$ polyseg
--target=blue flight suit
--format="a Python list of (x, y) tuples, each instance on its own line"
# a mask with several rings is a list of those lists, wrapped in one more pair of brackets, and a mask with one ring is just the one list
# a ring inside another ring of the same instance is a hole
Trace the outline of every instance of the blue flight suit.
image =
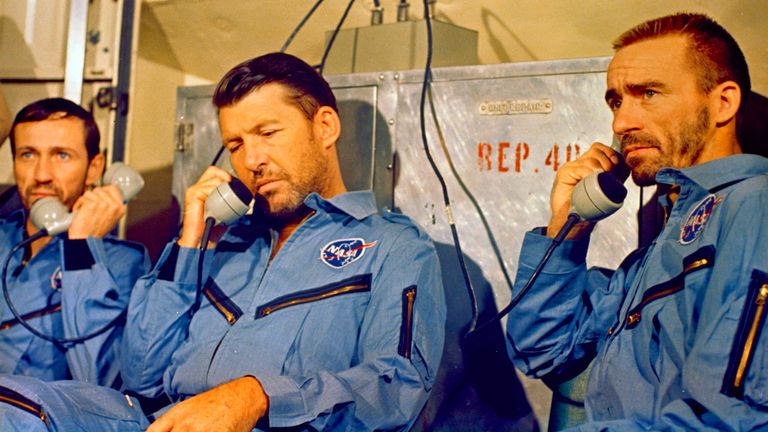
[[(585, 267), (588, 239), (563, 242), (528, 294), (511, 313), (508, 322), (508, 350), (516, 366), (531, 377), (565, 377), (592, 361), (585, 402), (589, 422), (577, 429), (584, 430), (742, 430), (768, 428), (768, 334), (760, 334), (765, 324), (763, 305), (768, 292), (768, 160), (754, 155), (736, 155), (680, 170), (664, 168), (656, 176), (658, 184), (679, 185), (679, 196), (670, 210), (668, 197), (662, 197), (668, 216), (664, 229), (651, 244), (630, 254), (616, 271)], [(535, 231), (527, 234), (522, 248), (516, 286), (523, 287), (551, 240)]]
[[(13, 305), (28, 324), (45, 334), (61, 338), (75, 338), (88, 335), (101, 329), (126, 311), (131, 290), (135, 281), (149, 270), (149, 260), (142, 246), (108, 237), (83, 240), (70, 240), (57, 235), (24, 265), (24, 249), (18, 250), (8, 262), (6, 283)], [(58, 345), (33, 335), (13, 316), (4, 298), (0, 302), (0, 373), (31, 376), (46, 381), (73, 379), (109, 386), (115, 382), (119, 372), (118, 353), (123, 328), (122, 323), (83, 343)], [(23, 239), (25, 223), (24, 211), (19, 210), (0, 222), (0, 242), (3, 246), (0, 256), (0, 265), (5, 264), (12, 247)]]
[[(252, 218), (244, 218), (229, 229), (214, 250), (206, 253), (201, 294), (196, 291), (199, 251), (168, 244), (154, 271), (138, 281), (131, 297), (122, 360), (125, 389), (150, 397), (166, 392), (175, 403), (247, 374), (258, 378), (269, 397), (269, 414), (256, 428), (295, 427), (299, 430), (406, 430), (420, 413), (432, 386), (443, 349), (446, 308), (437, 255), (430, 239), (404, 215), (392, 214), (378, 217), (371, 192), (351, 192), (326, 200), (313, 193), (304, 202), (314, 211), (269, 260), (278, 234)], [(44, 407), (52, 430), (62, 430), (95, 421), (89, 430), (140, 430), (148, 424), (133, 400), (108, 389), (63, 388), (58, 382), (24, 394)], [(115, 413), (84, 414), (75, 398), (86, 392)], [(25, 426), (42, 425), (40, 420), (28, 414)], [(19, 425), (15, 420), (0, 412), (0, 420)]]

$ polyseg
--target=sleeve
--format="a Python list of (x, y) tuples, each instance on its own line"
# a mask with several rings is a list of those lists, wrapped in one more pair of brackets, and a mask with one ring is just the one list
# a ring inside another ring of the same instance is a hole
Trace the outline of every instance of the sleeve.
[[(197, 249), (179, 247), (174, 241), (167, 245), (153, 271), (139, 279), (134, 286), (129, 305), (121, 359), (124, 388), (150, 398), (160, 395), (163, 391), (162, 378), (174, 352), (186, 340), (189, 326), (197, 299), (197, 283), (198, 265), (201, 254)], [(204, 281), (208, 271), (213, 251), (206, 251), (204, 261)]]
[(426, 400), (434, 380), (443, 349), (446, 308), (437, 255), (430, 239), (415, 229), (409, 229), (396, 238), (372, 281), (371, 298), (360, 326), (356, 356), (350, 368), (339, 372), (319, 371), (306, 377), (280, 376), (257, 376), (269, 398), (269, 427), (289, 427), (301, 425), (311, 430), (406, 430), (415, 420)]
[(106, 386), (114, 385), (120, 370), (118, 359), (123, 327), (123, 320), (133, 283), (149, 269), (149, 259), (144, 249), (138, 246), (130, 246), (99, 238), (90, 238), (81, 240), (65, 240), (61, 242), (62, 272), (62, 317), (65, 338), (70, 339), (95, 335), (82, 342), (67, 345), (66, 356), (69, 368), (74, 379)]
[[(622, 283), (626, 278), (622, 270), (615, 272), (600, 268), (587, 269), (585, 264), (588, 242), (587, 238), (575, 241), (566, 240), (555, 250), (534, 284), (509, 315), (507, 323), (507, 344), (508, 352), (515, 366), (528, 376), (555, 379), (561, 375), (569, 375), (573, 370), (582, 368), (594, 357), (597, 347), (612, 322), (622, 297)], [(541, 228), (526, 234), (520, 255), (513, 297), (523, 288), (553, 240), (543, 235)]]

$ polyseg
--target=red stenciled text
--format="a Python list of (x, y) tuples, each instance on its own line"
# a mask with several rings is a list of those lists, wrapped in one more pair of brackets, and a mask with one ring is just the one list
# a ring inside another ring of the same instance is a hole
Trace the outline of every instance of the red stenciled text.
[(530, 172), (537, 173), (543, 169), (550, 169), (556, 172), (561, 165), (575, 159), (580, 156), (580, 144), (570, 143), (564, 146), (556, 143), (551, 146), (542, 161), (530, 160), (531, 146), (526, 142), (519, 142), (514, 144), (504, 141), (495, 144), (484, 142), (479, 143), (477, 149), (479, 171), (496, 171), (502, 173), (522, 173)]

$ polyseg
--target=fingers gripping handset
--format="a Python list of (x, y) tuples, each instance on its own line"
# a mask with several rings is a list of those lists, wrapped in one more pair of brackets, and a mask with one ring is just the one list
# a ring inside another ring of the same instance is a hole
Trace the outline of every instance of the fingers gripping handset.
[(590, 149), (581, 157), (562, 166), (556, 176), (551, 195), (552, 218), (547, 228), (547, 236), (553, 239), (540, 261), (523, 287), (505, 308), (492, 319), (477, 326), (475, 332), (500, 319), (512, 310), (531, 288), (556, 248), (567, 238), (577, 238), (589, 232), (596, 221), (610, 215), (621, 207), (626, 196), (627, 192), (622, 183), (628, 177), (628, 170), (620, 155), (612, 149), (600, 143), (594, 143)]
[(254, 197), (247, 187), (237, 178), (225, 171), (215, 166), (209, 166), (197, 182), (186, 190), (185, 197), (185, 206), (182, 231), (182, 235), (177, 242), (179, 246), (189, 248), (198, 248), (202, 251), (198, 258), (197, 281), (197, 294), (192, 310), (199, 308), (204, 272), (205, 251), (208, 247), (208, 242), (213, 226), (219, 223), (229, 224), (237, 220), (248, 212)]
[(144, 186), (144, 180), (138, 172), (121, 162), (114, 162), (105, 173), (103, 179), (105, 185), (86, 192), (75, 202), (71, 214), (68, 208), (55, 197), (44, 197), (34, 203), (30, 210), (30, 219), (37, 228), (51, 236), (59, 234), (69, 230), (69, 238), (85, 238), (89, 236), (102, 237), (111, 231), (119, 219), (125, 212), (124, 204), (133, 199)]
[(596, 221), (608, 216), (620, 208), (627, 192), (622, 183), (628, 177), (628, 170), (620, 154), (609, 147), (595, 142), (586, 153), (579, 158), (562, 166), (556, 176), (551, 195), (551, 206), (552, 214), (547, 230), (547, 236), (554, 237), (563, 232), (562, 228), (568, 223), (568, 238), (578, 238), (589, 232)]
[(183, 222), (182, 234), (178, 242), (179, 246), (193, 248), (207, 246), (207, 238), (213, 226), (220, 223), (229, 224), (246, 214), (250, 207), (253, 197), (247, 187), (237, 178), (217, 167), (209, 167), (203, 174), (196, 184), (187, 189), (185, 196), (185, 208)]

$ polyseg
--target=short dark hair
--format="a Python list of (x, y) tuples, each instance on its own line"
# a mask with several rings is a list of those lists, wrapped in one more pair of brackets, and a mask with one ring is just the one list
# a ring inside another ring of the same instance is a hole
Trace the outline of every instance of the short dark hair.
[(213, 97), (213, 102), (216, 107), (220, 108), (235, 104), (253, 91), (269, 83), (278, 83), (284, 85), (292, 92), (291, 98), (310, 121), (321, 106), (328, 106), (338, 112), (335, 97), (329, 85), (325, 80), (315, 69), (299, 58), (285, 53), (270, 53), (243, 62), (233, 68), (225, 74), (216, 87)]
[(92, 114), (79, 105), (69, 100), (62, 98), (46, 98), (29, 104), (19, 111), (14, 120), (9, 135), (12, 154), (15, 155), (15, 129), (18, 124), (25, 123), (36, 122), (51, 119), (57, 119), (69, 117), (74, 117), (80, 119), (84, 123), (85, 139), (85, 145), (89, 161), (99, 154), (100, 134)]
[(614, 41), (613, 48), (617, 50), (641, 41), (671, 35), (687, 36), (688, 42), (688, 59), (698, 77), (699, 88), (706, 95), (718, 85), (727, 81), (735, 81), (742, 90), (742, 98), (737, 117), (737, 121), (743, 116), (744, 108), (751, 89), (751, 82), (747, 63), (742, 51), (732, 35), (713, 19), (703, 14), (679, 13), (646, 21), (625, 32)]

